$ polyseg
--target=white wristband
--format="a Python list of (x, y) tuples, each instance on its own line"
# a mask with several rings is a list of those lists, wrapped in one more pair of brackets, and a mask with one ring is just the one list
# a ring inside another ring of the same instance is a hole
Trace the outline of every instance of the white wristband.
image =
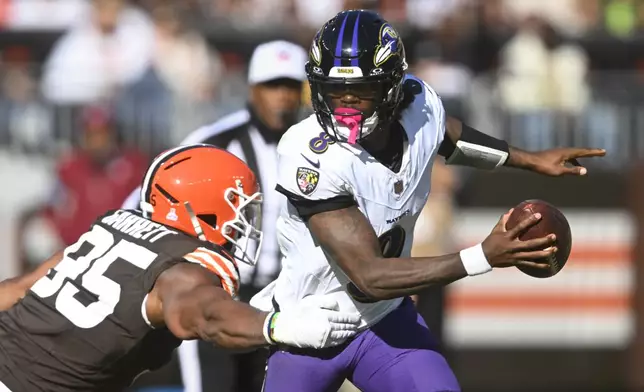
[(481, 275), (488, 272), (492, 270), (492, 268), (487, 260), (482, 248), (482, 244), (478, 244), (478, 245), (465, 249), (460, 252), (460, 256), (464, 267), (469, 276)]

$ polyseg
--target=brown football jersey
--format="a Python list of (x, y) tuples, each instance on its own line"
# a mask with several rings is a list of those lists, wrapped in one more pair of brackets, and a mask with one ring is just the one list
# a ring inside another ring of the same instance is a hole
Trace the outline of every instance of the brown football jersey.
[(160, 274), (177, 263), (186, 262), (198, 263), (220, 276), (224, 288), (234, 296), (239, 277), (235, 262), (223, 249), (144, 218), (137, 211), (115, 210), (99, 218), (77, 242), (66, 249), (62, 261), (44, 277), (39, 280), (19, 303), (6, 312), (0, 312), (0, 380), (13, 392), (119, 391), (130, 385), (139, 374), (158, 368), (167, 362), (180, 342), (167, 328), (154, 329), (149, 325), (145, 311), (145, 300)]

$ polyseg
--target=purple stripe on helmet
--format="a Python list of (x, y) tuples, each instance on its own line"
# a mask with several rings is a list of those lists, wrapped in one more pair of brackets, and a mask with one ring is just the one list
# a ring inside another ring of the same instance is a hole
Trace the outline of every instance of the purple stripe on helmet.
[(356, 20), (354, 25), (352, 41), (352, 56), (351, 65), (354, 66), (358, 66), (357, 49), (359, 22), (360, 14), (357, 14)]
[(338, 40), (336, 45), (335, 56), (334, 65), (337, 66), (341, 66), (341, 60), (340, 58), (342, 54), (342, 45), (344, 37), (345, 26), (348, 18), (348, 13), (347, 13), (342, 23), (339, 33)]

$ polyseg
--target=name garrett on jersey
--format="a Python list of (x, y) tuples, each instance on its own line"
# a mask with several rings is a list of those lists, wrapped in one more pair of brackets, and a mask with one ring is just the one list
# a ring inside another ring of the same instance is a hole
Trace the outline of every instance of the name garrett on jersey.
[(125, 210), (118, 210), (113, 213), (103, 218), (101, 222), (123, 233), (131, 236), (137, 239), (141, 239), (153, 243), (166, 236), (171, 235), (178, 235), (179, 233), (164, 226)]

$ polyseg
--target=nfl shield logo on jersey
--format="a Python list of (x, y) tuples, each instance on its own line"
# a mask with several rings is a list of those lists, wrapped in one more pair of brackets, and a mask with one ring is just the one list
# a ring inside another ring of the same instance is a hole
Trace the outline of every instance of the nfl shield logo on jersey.
[(319, 173), (314, 170), (302, 167), (299, 167), (297, 171), (297, 183), (300, 190), (303, 194), (308, 195), (314, 192), (317, 187), (319, 180)]

